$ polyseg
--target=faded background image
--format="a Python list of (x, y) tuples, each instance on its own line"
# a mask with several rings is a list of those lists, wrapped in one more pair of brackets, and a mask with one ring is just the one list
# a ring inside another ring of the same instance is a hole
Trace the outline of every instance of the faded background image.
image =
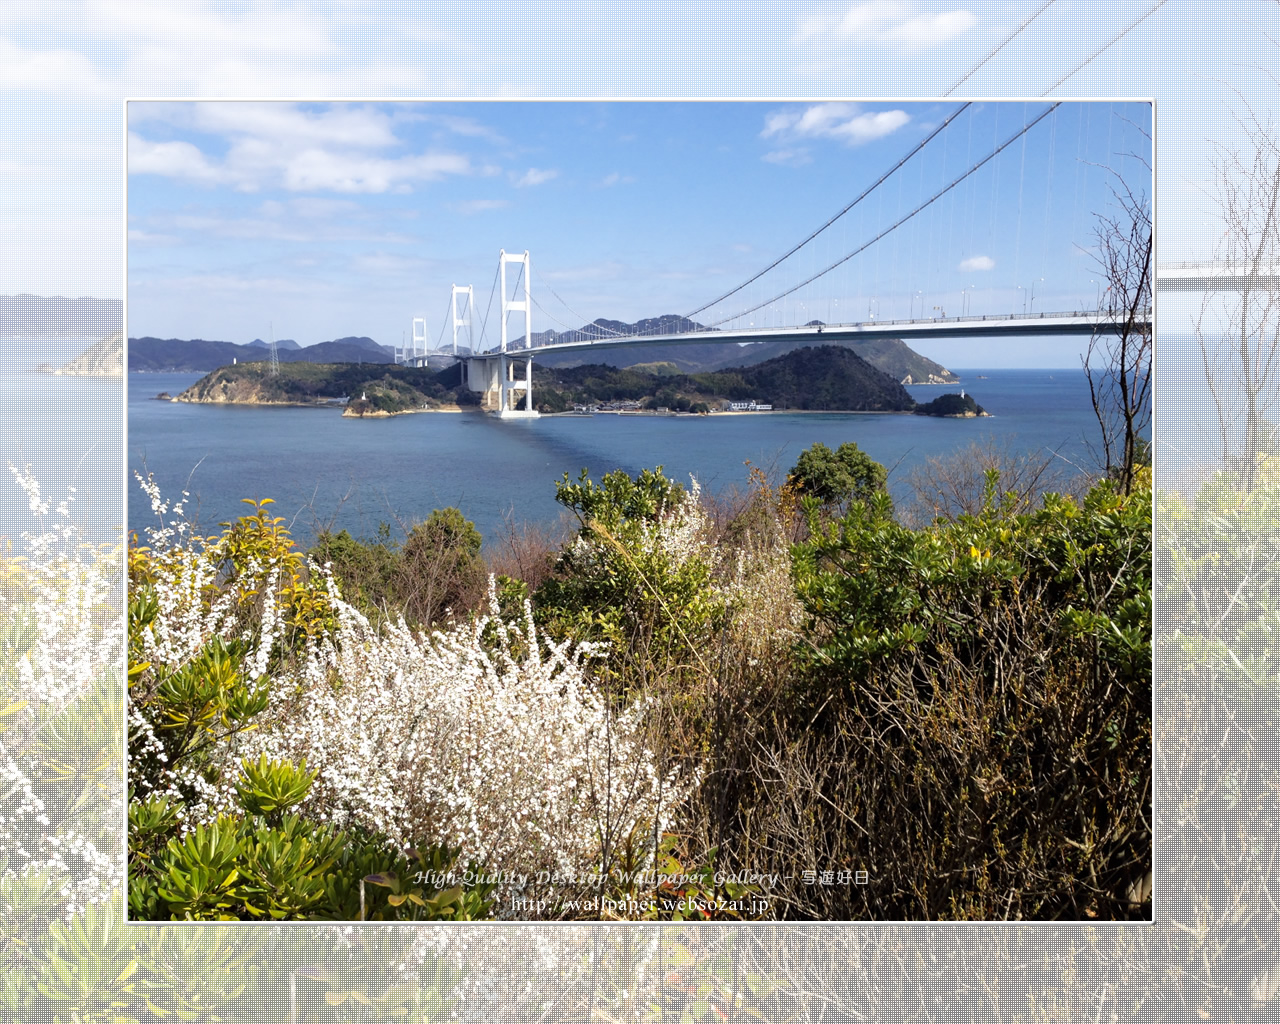
[[(26, 560), (1, 579), (0, 718), (0, 1017), (12, 1020), (362, 1020), (393, 1016), (430, 1020), (1243, 1020), (1275, 1017), (1280, 974), (1275, 885), (1277, 842), (1275, 579), (1280, 500), (1272, 457), (1276, 410), (1278, 132), (1275, 119), (1280, 6), (1259, 1), (1212, 10), (1182, 3), (959, 5), (894, 2), (730, 8), (705, 4), (405, 10), (401, 5), (56, 2), (0, 12), (0, 197), (6, 242), (0, 261), (4, 456), (18, 468), (0, 491), (0, 530)], [(1152, 97), (1156, 100), (1157, 263), (1155, 796), (1154, 924), (862, 926), (161, 927), (125, 925), (121, 894), (124, 859), (122, 538), (124, 421), (119, 378), (68, 379), (37, 373), (40, 362), (58, 365), (122, 326), (124, 97), (601, 97)]]

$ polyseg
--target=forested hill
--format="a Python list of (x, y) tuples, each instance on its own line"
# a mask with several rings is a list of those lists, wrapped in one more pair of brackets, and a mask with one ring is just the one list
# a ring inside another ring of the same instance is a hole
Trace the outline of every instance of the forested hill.
[(301, 362), (281, 362), (278, 373), (272, 374), (268, 364), (260, 361), (222, 367), (200, 379), (175, 399), (179, 402), (262, 405), (281, 404), (310, 405), (345, 404), (349, 415), (388, 415), (449, 405), (476, 405), (480, 396), (460, 385), (457, 369), (441, 371), (375, 363), (316, 364)]
[[(933, 415), (982, 414), (980, 408), (920, 407), (900, 383), (844, 347), (824, 346), (799, 349), (757, 365), (704, 373), (680, 374), (670, 364), (623, 369), (599, 365), (556, 369), (535, 365), (534, 400), (540, 412), (551, 413), (614, 402), (679, 411), (717, 411), (728, 401), (765, 403), (777, 410), (899, 412), (921, 411)], [(268, 365), (261, 361), (222, 367), (188, 388), (177, 400), (186, 402), (260, 404), (326, 404), (349, 397), (351, 413), (391, 414), (449, 405), (474, 406), (480, 402), (479, 394), (462, 385), (458, 364), (441, 371), (370, 363), (315, 364), (281, 363), (278, 374), (271, 374)]]
[(846, 348), (830, 346), (797, 349), (757, 365), (703, 373), (683, 374), (667, 363), (658, 374), (647, 368), (621, 369), (600, 365), (565, 368), (539, 368), (535, 361), (535, 402), (553, 412), (573, 405), (622, 400), (649, 400), (651, 404), (682, 411), (702, 406), (713, 408), (723, 401), (754, 401), (771, 404), (776, 409), (842, 411), (911, 411), (916, 402), (897, 380), (882, 372)]
[[(563, 368), (593, 363), (623, 368), (657, 362), (671, 364), (682, 373), (698, 373), (761, 363), (796, 350), (796, 342), (772, 341), (739, 346), (720, 342), (693, 344), (648, 344), (637, 342), (624, 347), (596, 351), (582, 350), (546, 354), (540, 361), (547, 366)], [(953, 384), (961, 380), (952, 371), (915, 351), (900, 339), (844, 340), (822, 338), (814, 343), (847, 348), (897, 380), (915, 383)], [(538, 342), (580, 340), (586, 336), (585, 329), (556, 336), (554, 332), (535, 336)], [(633, 332), (643, 325), (618, 324), (618, 333)], [(682, 325), (676, 327), (692, 329), (699, 325)], [(611, 320), (597, 324), (614, 324)]]
[(901, 383), (849, 349), (835, 346), (804, 347), (756, 365), (694, 375), (695, 380), (707, 378), (729, 399), (748, 399), (760, 394), (776, 408), (857, 411), (913, 409), (916, 403)]

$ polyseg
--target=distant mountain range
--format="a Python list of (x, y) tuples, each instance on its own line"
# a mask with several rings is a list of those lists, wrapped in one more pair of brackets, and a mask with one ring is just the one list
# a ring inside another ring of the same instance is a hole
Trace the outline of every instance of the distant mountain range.
[(86, 340), (102, 338), (123, 328), (123, 305), (122, 301), (86, 297), (70, 298), (20, 294), (11, 296), (0, 296), (0, 338), (28, 340)]
[[(292, 339), (278, 339), (276, 343), (278, 351), (284, 349), (296, 350), (302, 347), (299, 343)], [(270, 343), (261, 339), (256, 339), (246, 344), (250, 346), (259, 346), (265, 349), (269, 349)]]
[[(675, 345), (635, 342), (623, 348), (544, 355), (535, 364), (558, 369), (590, 364), (619, 367), (667, 365), (672, 373), (699, 373), (758, 364), (795, 350), (797, 342), (766, 342), (743, 345), (715, 343)], [(267, 358), (268, 343), (259, 338), (244, 345), (218, 341), (145, 338), (130, 338), (128, 360), (130, 371), (208, 372), (236, 361), (252, 362)], [(823, 342), (847, 348), (902, 383), (956, 384), (960, 378), (943, 366), (915, 352), (899, 339)], [(342, 338), (303, 348), (291, 339), (276, 341), (279, 361), (393, 363), (395, 350), (364, 336)], [(667, 333), (707, 329), (683, 316), (667, 315), (630, 324), (602, 318), (575, 330), (534, 332), (534, 345), (611, 338), (623, 335)], [(514, 348), (523, 348), (523, 336), (512, 343)]]
[[(861, 341), (809, 338), (798, 342), (775, 341), (736, 345), (713, 342), (698, 344), (647, 344), (639, 342), (620, 348), (547, 355), (538, 361), (544, 365), (564, 368), (590, 364), (602, 364), (624, 368), (637, 365), (668, 364), (683, 373), (707, 372), (758, 364), (795, 350), (800, 345), (833, 345), (849, 349), (882, 371), (905, 383), (956, 384), (960, 379), (945, 367), (915, 352), (899, 339), (881, 339)], [(708, 330), (704, 326), (681, 316), (669, 315), (632, 324), (600, 319), (575, 331), (534, 333), (535, 345), (551, 342), (564, 342), (615, 337), (619, 335), (701, 330)], [(813, 321), (809, 326), (821, 326), (821, 321)]]
[[(269, 358), (269, 344), (259, 339), (245, 344), (199, 339), (188, 340), (143, 337), (128, 339), (128, 367), (131, 372), (208, 372), (234, 363), (264, 361)], [(346, 337), (305, 347), (289, 339), (277, 342), (277, 357), (280, 362), (355, 363), (367, 362), (385, 364), (394, 362), (393, 350), (366, 337)]]

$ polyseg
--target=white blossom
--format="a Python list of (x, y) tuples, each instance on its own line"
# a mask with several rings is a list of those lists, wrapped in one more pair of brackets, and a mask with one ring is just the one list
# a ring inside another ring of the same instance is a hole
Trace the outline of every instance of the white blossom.
[[(166, 769), (165, 792), (189, 794), (183, 816), (187, 828), (232, 808), (240, 761), (262, 755), (305, 764), (318, 774), (302, 811), (315, 819), (382, 832), (395, 844), (444, 843), (496, 873), (583, 875), (602, 868), (602, 849), (634, 833), (652, 837), (666, 829), (697, 779), (662, 771), (644, 740), (649, 708), (641, 701), (619, 709), (596, 687), (589, 666), (600, 645), (551, 644), (538, 634), (527, 602), (522, 621), (503, 621), (491, 578), (488, 613), (427, 633), (413, 630), (401, 619), (375, 626), (342, 598), (327, 568), (311, 567), (325, 580), (336, 629), (298, 643), (289, 658), (271, 659), (284, 646), (284, 624), (277, 598), (279, 568), (248, 565), (218, 597), (210, 600), (222, 555), (217, 546), (186, 542), (164, 548), (181, 533), (164, 525), (149, 532), (158, 613), (140, 644), (157, 669), (176, 670), (216, 636), (252, 640), (244, 671), (253, 679), (271, 670), (269, 704), (250, 730), (226, 735), (205, 753), (221, 775), (216, 783), (183, 764)], [(139, 708), (130, 708), (131, 761), (160, 752), (160, 744)], [(231, 613), (238, 597), (250, 588), (260, 595), (255, 620), (247, 627)], [(142, 482), (157, 509), (165, 505), (151, 481)]]

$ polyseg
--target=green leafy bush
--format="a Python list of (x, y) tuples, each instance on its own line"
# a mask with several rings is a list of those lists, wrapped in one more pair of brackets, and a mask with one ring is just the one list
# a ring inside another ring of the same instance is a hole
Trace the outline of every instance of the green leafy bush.
[(320, 531), (307, 554), (316, 564), (330, 566), (333, 576), (345, 598), (366, 613), (375, 614), (395, 607), (395, 591), (394, 582), (400, 563), (398, 546), (392, 539), (389, 525), (381, 522), (375, 537), (359, 540), (353, 537), (345, 529), (335, 534), (327, 530)]
[(248, 760), (242, 762), (242, 779), (235, 787), (239, 803), (250, 815), (260, 815), (278, 824), (284, 811), (304, 800), (317, 773), (306, 774), (305, 758), (297, 768), (288, 762), (270, 759), (264, 752), (256, 763)]
[(712, 553), (707, 544), (707, 529), (696, 486), (691, 493), (663, 476), (659, 467), (641, 472), (634, 480), (621, 469), (604, 475), (597, 486), (584, 469), (577, 482), (571, 482), (567, 473), (557, 487), (556, 500), (574, 513), (581, 525), (577, 541), (562, 552), (553, 576), (536, 591), (534, 605), (539, 621), (556, 634), (609, 643), (610, 673), (625, 675), (632, 685), (658, 679), (677, 681), (709, 674), (708, 644), (725, 615), (725, 606), (712, 584)]
[[(279, 814), (270, 825), (265, 818), (223, 816), (208, 825), (201, 823), (183, 836), (174, 829), (175, 817), (153, 801), (130, 806), (130, 917), (141, 920), (477, 920), (491, 915), (493, 884), (483, 881), (484, 873), (476, 864), (456, 870), (457, 854), (436, 845), (399, 853), (384, 838), (357, 830), (318, 825), (294, 814)], [(162, 848), (157, 848), (157, 833), (167, 829), (171, 834)], [(444, 884), (455, 873), (458, 881)]]
[(462, 617), (483, 602), (487, 574), (481, 552), (482, 538), (478, 530), (455, 508), (433, 510), (426, 520), (412, 526), (402, 544), (393, 541), (384, 523), (376, 538), (362, 541), (354, 539), (346, 532), (320, 534), (309, 555), (319, 564), (329, 564), (345, 598), (366, 612), (393, 619), (399, 614), (414, 624), (433, 625), (443, 620), (450, 609)]
[(875, 496), (887, 493), (887, 474), (884, 467), (870, 458), (853, 442), (845, 442), (834, 452), (822, 443), (817, 443), (802, 452), (787, 478), (787, 483), (801, 495), (814, 498), (822, 505), (842, 510), (848, 509), (854, 502), (867, 502)]

